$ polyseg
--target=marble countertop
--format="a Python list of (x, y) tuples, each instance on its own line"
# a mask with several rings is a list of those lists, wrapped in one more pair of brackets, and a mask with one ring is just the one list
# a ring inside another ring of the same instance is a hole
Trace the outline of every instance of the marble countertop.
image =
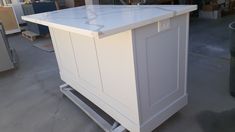
[(26, 16), (23, 16), (22, 19), (28, 21), (39, 24), (45, 25), (50, 27), (59, 28), (68, 31), (75, 32), (89, 36), (96, 37), (100, 38), (136, 28), (149, 24), (165, 19), (186, 13), (197, 9), (197, 5), (89, 5), (73, 8), (38, 14)]

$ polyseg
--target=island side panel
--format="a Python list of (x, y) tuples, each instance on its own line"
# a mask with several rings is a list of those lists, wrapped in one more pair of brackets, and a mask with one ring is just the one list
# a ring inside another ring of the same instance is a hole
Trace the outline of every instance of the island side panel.
[(75, 33), (72, 33), (71, 31), (70, 36), (71, 42), (73, 46), (73, 53), (74, 53), (77, 70), (79, 71), (79, 76), (76, 82), (89, 91), (96, 95), (99, 95), (102, 87), (99, 70), (99, 68), (96, 51), (94, 40), (92, 37), (89, 37)]
[[(55, 28), (49, 27), (50, 34), (51, 36), (52, 42), (55, 52), (56, 59), (58, 64), (60, 75), (61, 77), (68, 72), (69, 73), (74, 77), (72, 78), (77, 78), (78, 74), (77, 72), (73, 72), (76, 71), (76, 66), (74, 62), (70, 59), (71, 57), (74, 58), (73, 54), (72, 50), (73, 51), (71, 43), (69, 43), (70, 41), (69, 36), (69, 32), (62, 31)], [(63, 51), (63, 47), (62, 46), (67, 45), (67, 46)], [(68, 53), (68, 54), (65, 53), (69, 52)], [(63, 45), (61, 46), (59, 45)], [(69, 61), (71, 62), (68, 62)], [(69, 66), (70, 65), (72, 66)]]
[(137, 81), (138, 93), (140, 102), (141, 124), (141, 131), (151, 131), (154, 129), (179, 110), (187, 104), (186, 81), (187, 83), (187, 68), (188, 28), (189, 14), (185, 14), (183, 15), (177, 16), (169, 19), (170, 23), (170, 28), (159, 32), (158, 25), (160, 24), (155, 23), (133, 30), (135, 55), (135, 60), (137, 72)]
[(137, 95), (135, 83), (134, 62), (133, 58), (132, 35), (130, 31), (125, 32), (114, 35), (101, 39), (97, 39), (76, 33), (66, 31), (59, 29), (54, 28), (50, 28), (50, 31), (55, 49), (56, 57), (59, 65), (60, 73), (62, 80), (71, 86), (111, 116), (129, 130), (137, 132), (140, 130), (139, 117), (137, 102)]
[(127, 31), (123, 32), (103, 38), (95, 40), (96, 44), (97, 54), (98, 58), (102, 82), (102, 97), (117, 110), (121, 113), (138, 126), (139, 126), (139, 117), (138, 104), (136, 87), (135, 76), (133, 49), (132, 34), (131, 29)]

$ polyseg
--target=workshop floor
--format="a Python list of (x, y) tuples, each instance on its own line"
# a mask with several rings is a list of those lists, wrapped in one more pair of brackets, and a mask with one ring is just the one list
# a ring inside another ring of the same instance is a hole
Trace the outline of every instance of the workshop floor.
[[(60, 79), (57, 65), (54, 53), (45, 52), (32, 46), (31, 42), (21, 37), (21, 35), (9, 36), (9, 42), (16, 50), (19, 57), (19, 65), (16, 70), (5, 72), (0, 74), (0, 132), (97, 132), (102, 131), (92, 120), (69, 100), (61, 95), (63, 94), (59, 90), (59, 85), (63, 83)], [(232, 98), (229, 94), (229, 61), (228, 38), (228, 30), (227, 26), (231, 21), (235, 20), (235, 16), (230, 16), (219, 20), (213, 20), (193, 19), (191, 23), (190, 33), (189, 50), (188, 88), (189, 100), (188, 105), (169, 119), (154, 131), (157, 132), (203, 132), (207, 119), (201, 119), (204, 112), (217, 112), (221, 113), (225, 111), (232, 111), (235, 106), (235, 98)], [(207, 118), (207, 116), (203, 116), (203, 118)]]

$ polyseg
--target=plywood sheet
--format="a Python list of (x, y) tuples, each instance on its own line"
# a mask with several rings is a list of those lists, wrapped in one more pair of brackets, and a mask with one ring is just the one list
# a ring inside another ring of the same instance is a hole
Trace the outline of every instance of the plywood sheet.
[(11, 30), (18, 29), (18, 25), (17, 21), (15, 17), (14, 11), (13, 11), (12, 7), (0, 7), (0, 20), (3, 24), (6, 31)]

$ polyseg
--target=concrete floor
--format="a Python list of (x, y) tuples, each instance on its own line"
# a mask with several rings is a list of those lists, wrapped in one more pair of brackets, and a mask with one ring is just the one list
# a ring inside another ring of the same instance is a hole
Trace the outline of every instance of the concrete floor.
[[(0, 132), (102, 132), (102, 130), (87, 116), (69, 100), (62, 96), (58, 86), (63, 83), (60, 79), (58, 72), (58, 68), (54, 54), (42, 51), (32, 46), (31, 42), (21, 37), (21, 35), (9, 36), (9, 42), (16, 50), (19, 57), (19, 65), (16, 70), (5, 72), (0, 74)], [(189, 104), (169, 119), (159, 127), (154, 130), (154, 132), (203, 132), (197, 119), (198, 115), (205, 111), (221, 112), (235, 108), (235, 99), (229, 95), (229, 61), (228, 38), (228, 30), (227, 26), (231, 21), (235, 20), (235, 16), (231, 16), (218, 20), (213, 20), (193, 19), (191, 23), (190, 33), (189, 54), (188, 90), (189, 96)]]

